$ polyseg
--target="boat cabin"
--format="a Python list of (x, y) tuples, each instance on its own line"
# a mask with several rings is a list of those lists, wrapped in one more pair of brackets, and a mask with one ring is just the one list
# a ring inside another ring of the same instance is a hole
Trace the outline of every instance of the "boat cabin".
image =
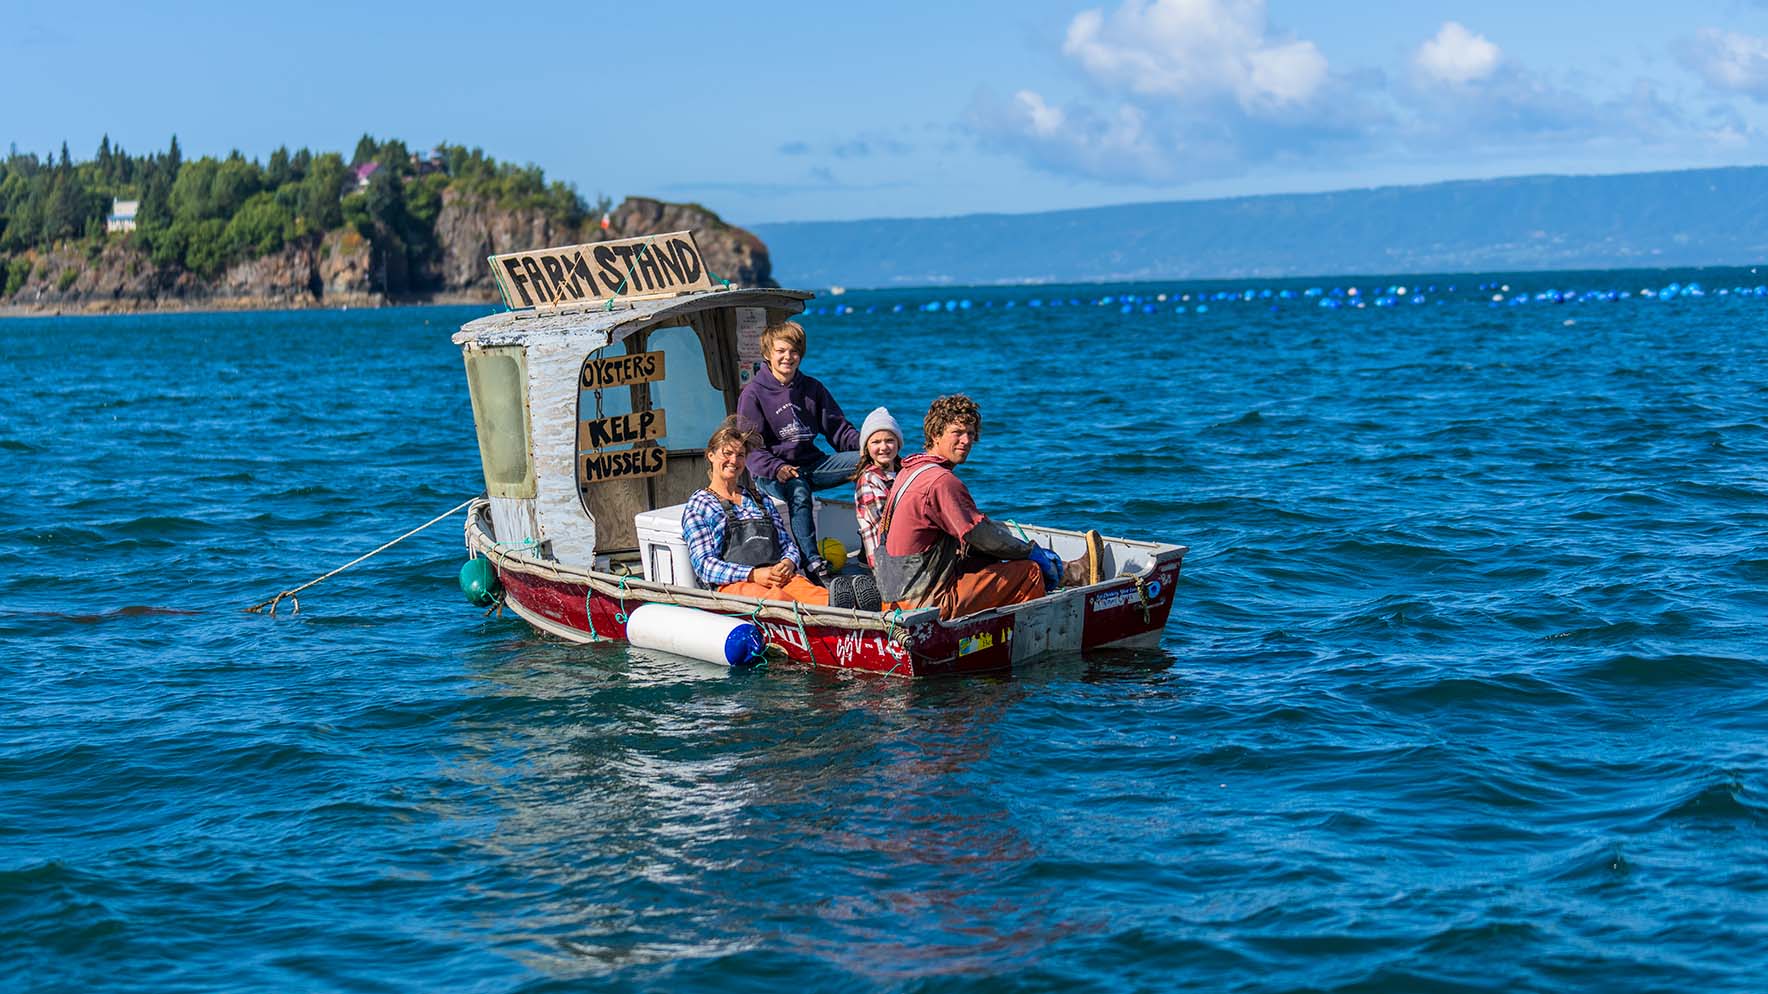
[[(735, 411), (740, 391), (761, 363), (760, 336), (766, 326), (801, 312), (810, 292), (742, 287), (713, 282), (689, 231), (493, 258), (493, 268), (512, 310), (469, 322), (452, 339), (462, 347), (494, 533), (501, 544), (526, 547), (544, 559), (601, 570), (640, 556), (639, 528), (648, 523), (666, 531), (671, 523), (643, 519), (648, 512), (683, 504), (708, 481), (703, 445), (724, 418)], [(646, 577), (693, 586), (684, 558), (680, 563), (643, 562)], [(624, 284), (638, 291), (630, 296), (610, 289)], [(641, 263), (653, 255), (658, 276)], [(614, 267), (598, 267), (597, 259), (613, 259)], [(678, 516), (671, 526), (680, 545)]]

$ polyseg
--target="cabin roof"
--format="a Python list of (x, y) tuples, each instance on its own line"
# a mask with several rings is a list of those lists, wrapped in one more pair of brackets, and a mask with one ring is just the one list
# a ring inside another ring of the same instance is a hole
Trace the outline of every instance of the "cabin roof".
[(672, 297), (615, 302), (611, 310), (604, 304), (540, 314), (532, 311), (506, 311), (467, 322), (451, 339), (457, 345), (495, 346), (524, 345), (533, 339), (603, 333), (609, 343), (624, 339), (628, 334), (667, 318), (717, 308), (745, 306), (781, 308), (795, 313), (802, 310), (804, 301), (815, 297), (813, 292), (791, 289), (735, 288), (700, 292)]

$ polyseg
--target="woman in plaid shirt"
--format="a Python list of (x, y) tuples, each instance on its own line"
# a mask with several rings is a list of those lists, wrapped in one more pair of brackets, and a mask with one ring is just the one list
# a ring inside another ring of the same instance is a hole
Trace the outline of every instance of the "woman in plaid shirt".
[(800, 576), (801, 553), (772, 502), (756, 492), (745, 468), (745, 458), (759, 438), (734, 416), (724, 422), (707, 442), (709, 485), (693, 494), (683, 512), (682, 527), (693, 570), (703, 584), (722, 593), (745, 597), (827, 604), (830, 592)]

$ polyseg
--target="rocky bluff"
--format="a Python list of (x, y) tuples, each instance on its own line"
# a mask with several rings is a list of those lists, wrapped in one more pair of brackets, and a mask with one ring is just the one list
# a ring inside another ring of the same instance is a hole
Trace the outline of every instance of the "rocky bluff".
[(499, 297), (485, 258), (493, 254), (691, 229), (711, 271), (742, 286), (774, 286), (767, 247), (753, 233), (724, 223), (716, 214), (698, 205), (668, 203), (648, 198), (630, 197), (612, 210), (605, 230), (594, 217), (577, 227), (558, 223), (539, 209), (510, 209), (448, 189), (435, 222), (436, 249), (422, 265), (412, 267), (402, 246), (346, 228), (292, 241), (277, 252), (231, 265), (211, 280), (183, 269), (156, 267), (128, 236), (114, 236), (100, 247), (70, 247), (26, 254), (33, 268), (21, 287), (0, 306), (14, 312), (98, 312), (194, 309), (232, 309), (370, 306), (394, 303), (495, 301)]

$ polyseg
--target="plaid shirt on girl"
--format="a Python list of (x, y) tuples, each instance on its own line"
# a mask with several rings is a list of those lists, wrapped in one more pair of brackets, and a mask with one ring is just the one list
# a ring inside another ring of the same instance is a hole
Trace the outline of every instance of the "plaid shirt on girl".
[(885, 504), (892, 486), (898, 474), (896, 470), (884, 470), (876, 466), (868, 466), (857, 479), (854, 501), (859, 534), (861, 538), (865, 560), (868, 565), (875, 565), (875, 552), (880, 542), (879, 527)]

